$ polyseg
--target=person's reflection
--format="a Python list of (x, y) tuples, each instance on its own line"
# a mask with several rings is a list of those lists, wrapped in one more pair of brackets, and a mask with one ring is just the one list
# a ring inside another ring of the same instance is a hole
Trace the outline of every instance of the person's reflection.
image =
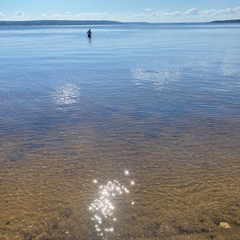
[(88, 42), (91, 47), (92, 44), (92, 39), (88, 37)]

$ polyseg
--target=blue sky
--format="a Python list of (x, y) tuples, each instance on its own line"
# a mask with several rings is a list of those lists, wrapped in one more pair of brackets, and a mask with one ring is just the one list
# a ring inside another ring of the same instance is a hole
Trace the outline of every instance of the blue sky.
[(96, 20), (138, 21), (157, 22), (201, 22), (214, 20), (231, 19), (240, 19), (240, 0), (117, 0), (119, 1), (113, 0), (0, 0), (0, 20), (28, 20), (51, 19), (87, 20), (91, 19)]

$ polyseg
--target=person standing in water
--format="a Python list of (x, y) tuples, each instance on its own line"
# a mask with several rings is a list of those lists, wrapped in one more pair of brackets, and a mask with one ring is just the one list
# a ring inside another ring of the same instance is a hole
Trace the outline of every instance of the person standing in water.
[(88, 37), (90, 38), (92, 34), (91, 30), (90, 28), (87, 32)]

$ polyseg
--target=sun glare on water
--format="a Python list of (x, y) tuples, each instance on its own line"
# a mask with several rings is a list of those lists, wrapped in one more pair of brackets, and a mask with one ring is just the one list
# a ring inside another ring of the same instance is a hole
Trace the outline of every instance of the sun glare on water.
[[(98, 236), (107, 237), (108, 237), (111, 232), (114, 232), (114, 225), (116, 221), (117, 223), (116, 209), (118, 202), (123, 198), (118, 197), (123, 196), (130, 193), (129, 189), (123, 185), (117, 180), (111, 180), (113, 181), (109, 181), (104, 185), (99, 185), (98, 188), (98, 198), (97, 198), (93, 201), (89, 207), (89, 209), (91, 212), (91, 219), (93, 220), (96, 232), (97, 232)], [(131, 186), (135, 184), (134, 181), (129, 181), (129, 185)], [(123, 173), (127, 176), (129, 175), (129, 171), (127, 170)], [(93, 180), (93, 184), (98, 184), (98, 180)], [(134, 204), (133, 200), (130, 204), (134, 205)]]

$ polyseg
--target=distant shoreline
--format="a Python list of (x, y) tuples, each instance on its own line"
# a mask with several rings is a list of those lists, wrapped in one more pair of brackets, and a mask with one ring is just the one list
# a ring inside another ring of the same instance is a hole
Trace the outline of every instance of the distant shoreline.
[(240, 19), (235, 19), (237, 20), (217, 20), (209, 22), (195, 22), (197, 23), (191, 22), (186, 22), (178, 23), (174, 22), (170, 23), (171, 22), (165, 23), (161, 22), (157, 23), (141, 22), (122, 22), (118, 21), (100, 20), (36, 20), (16, 21), (0, 21), (0, 26), (30, 26), (51, 25), (106, 25), (127, 24), (155, 24), (225, 24), (240, 23)]
[(215, 24), (217, 24), (222, 23), (220, 24), (225, 23), (223, 24), (227, 23), (225, 24), (232, 23), (240, 23), (240, 19), (235, 19), (237, 20), (218, 20), (212, 21), (209, 23)]
[(115, 21), (99, 20), (101, 21), (95, 20), (31, 20), (27, 21), (0, 21), (0, 26), (15, 26), (19, 25), (23, 26), (40, 25), (107, 25), (122, 24), (122, 22)]

